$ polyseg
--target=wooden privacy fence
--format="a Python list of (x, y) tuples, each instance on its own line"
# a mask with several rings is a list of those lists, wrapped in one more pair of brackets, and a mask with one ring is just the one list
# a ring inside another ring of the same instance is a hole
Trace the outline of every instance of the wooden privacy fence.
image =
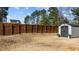
[(0, 35), (10, 35), (14, 34), (27, 33), (57, 33), (58, 29), (57, 31), (58, 27), (56, 26), (51, 26), (37, 25), (30, 25), (24, 24), (20, 24), (12, 23), (14, 24), (10, 23), (0, 23)]

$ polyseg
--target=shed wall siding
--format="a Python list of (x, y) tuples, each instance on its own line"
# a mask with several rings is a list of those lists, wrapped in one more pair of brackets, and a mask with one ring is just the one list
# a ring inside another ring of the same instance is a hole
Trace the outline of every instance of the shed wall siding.
[(72, 36), (70, 37), (75, 37), (79, 36), (79, 27), (72, 27)]

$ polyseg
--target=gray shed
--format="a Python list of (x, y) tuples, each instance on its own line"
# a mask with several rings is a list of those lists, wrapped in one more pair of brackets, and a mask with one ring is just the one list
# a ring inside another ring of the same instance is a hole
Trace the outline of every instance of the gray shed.
[(70, 38), (75, 37), (79, 37), (79, 25), (67, 24), (61, 24), (58, 28), (58, 36), (61, 37), (66, 37)]

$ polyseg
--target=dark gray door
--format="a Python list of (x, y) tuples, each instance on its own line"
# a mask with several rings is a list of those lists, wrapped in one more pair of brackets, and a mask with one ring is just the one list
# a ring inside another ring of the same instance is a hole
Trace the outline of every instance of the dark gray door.
[(61, 29), (61, 36), (64, 37), (68, 37), (68, 26), (62, 26)]

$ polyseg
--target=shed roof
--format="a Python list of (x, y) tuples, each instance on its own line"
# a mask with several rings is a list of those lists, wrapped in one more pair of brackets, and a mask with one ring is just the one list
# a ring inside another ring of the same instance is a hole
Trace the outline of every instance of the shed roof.
[(77, 24), (68, 24), (71, 25), (73, 27), (79, 27), (79, 25)]
[(62, 26), (67, 25), (69, 25), (73, 27), (79, 27), (79, 25), (77, 24), (62, 24), (59, 26), (64, 25)]
[(17, 23), (21, 23), (20, 20), (11, 19), (10, 21), (13, 22)]

